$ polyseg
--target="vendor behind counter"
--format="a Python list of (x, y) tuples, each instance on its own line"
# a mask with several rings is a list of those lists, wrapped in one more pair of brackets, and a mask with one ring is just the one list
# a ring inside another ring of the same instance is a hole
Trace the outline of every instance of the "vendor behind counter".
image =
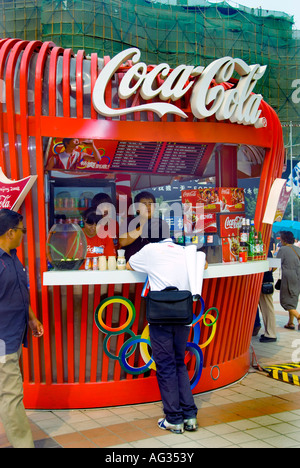
[(129, 216), (126, 224), (120, 226), (119, 247), (125, 250), (126, 263), (129, 259), (129, 258), (147, 244), (153, 242), (157, 242), (170, 236), (170, 230), (167, 222), (157, 217), (153, 217), (155, 209), (155, 198), (150, 192), (143, 191), (135, 196), (134, 203), (137, 215), (137, 217)]
[[(86, 237), (87, 243), (87, 251), (86, 258), (89, 259), (96, 258), (102, 256), (116, 256), (116, 251), (112, 237), (105, 236), (105, 237), (97, 235), (97, 226), (98, 222), (102, 219), (102, 215), (97, 215), (95, 210), (96, 209), (92, 207), (83, 212), (82, 216), (84, 224), (82, 229)], [(85, 269), (85, 265), (82, 265), (81, 269)]]

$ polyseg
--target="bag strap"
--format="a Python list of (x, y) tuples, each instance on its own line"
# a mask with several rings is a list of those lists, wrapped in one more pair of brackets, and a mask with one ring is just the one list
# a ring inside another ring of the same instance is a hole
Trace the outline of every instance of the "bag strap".
[[(145, 281), (141, 295), (141, 297), (146, 298), (150, 290), (150, 285), (148, 275)], [(178, 288), (175, 286), (169, 286), (165, 288), (164, 287), (163, 291), (178, 291)]]
[(296, 251), (295, 252), (294, 248), (290, 245), (287, 246), (290, 247), (297, 256), (300, 261), (300, 258)]

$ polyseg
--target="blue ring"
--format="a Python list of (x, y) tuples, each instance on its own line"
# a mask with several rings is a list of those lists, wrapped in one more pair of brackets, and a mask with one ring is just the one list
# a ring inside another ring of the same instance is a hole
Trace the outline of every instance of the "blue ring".
[(188, 351), (193, 353), (196, 359), (196, 363), (194, 373), (192, 378), (190, 381), (191, 389), (194, 389), (197, 385), (198, 384), (202, 374), (203, 366), (203, 353), (201, 349), (198, 345), (194, 343), (188, 342), (186, 348)]
[(131, 347), (133, 344), (142, 343), (140, 342), (145, 343), (151, 346), (151, 344), (149, 340), (145, 339), (142, 339), (139, 335), (136, 339), (132, 338), (131, 338), (124, 343), (120, 350), (119, 356), (120, 358), (120, 364), (123, 369), (128, 372), (135, 374), (139, 374), (145, 372), (150, 369), (149, 368), (149, 367), (154, 361), (153, 357), (143, 366), (139, 368), (135, 368), (129, 365), (126, 360), (126, 355), (127, 349)]

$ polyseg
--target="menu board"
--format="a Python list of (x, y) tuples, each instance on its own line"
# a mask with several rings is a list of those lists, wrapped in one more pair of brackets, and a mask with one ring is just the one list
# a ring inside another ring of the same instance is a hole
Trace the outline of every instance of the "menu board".
[(119, 141), (110, 169), (115, 170), (120, 170), (144, 172), (153, 172), (155, 164), (162, 148), (162, 143), (157, 142)]
[(156, 173), (187, 174), (197, 174), (197, 169), (204, 155), (207, 148), (207, 144), (191, 144), (171, 143), (167, 143), (167, 144), (162, 157), (160, 161)]
[(139, 172), (148, 172), (160, 174), (166, 173), (171, 174), (192, 175), (197, 174), (197, 170), (202, 159), (207, 149), (208, 144), (190, 144), (172, 143), (150, 142), (129, 142), (121, 141), (118, 144), (110, 169), (113, 170), (121, 170)]

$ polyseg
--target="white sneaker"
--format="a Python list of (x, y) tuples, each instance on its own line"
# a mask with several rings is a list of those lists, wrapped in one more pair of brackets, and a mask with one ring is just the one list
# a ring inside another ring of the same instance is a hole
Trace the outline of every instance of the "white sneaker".
[(189, 419), (185, 419), (184, 422), (184, 429), (188, 431), (196, 431), (198, 428), (197, 419), (195, 418), (191, 418)]
[(174, 433), (179, 434), (185, 433), (184, 432), (184, 425), (183, 423), (179, 424), (172, 424), (167, 422), (166, 418), (162, 418), (158, 420), (158, 425), (161, 429), (165, 430), (169, 430)]

